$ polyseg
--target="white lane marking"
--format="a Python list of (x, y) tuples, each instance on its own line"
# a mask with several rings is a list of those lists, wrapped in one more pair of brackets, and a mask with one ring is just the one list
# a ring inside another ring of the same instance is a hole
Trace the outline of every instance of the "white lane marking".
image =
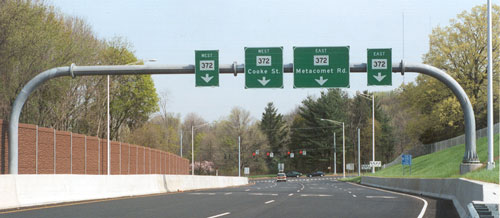
[(278, 194), (268, 193), (249, 193), (249, 195), (264, 196), (278, 196)]
[(227, 192), (229, 193), (225, 193), (224, 195), (231, 195), (233, 193), (231, 192)]
[(276, 200), (272, 200), (265, 202), (265, 204), (268, 204), (274, 202)]
[(259, 190), (262, 188), (257, 188)]
[(352, 195), (354, 197), (358, 197), (356, 195)]
[(321, 187), (310, 187), (309, 189), (323, 190), (327, 188)]
[(287, 196), (293, 196), (293, 193), (291, 193)]
[(390, 196), (366, 196), (366, 198), (378, 198), (389, 199), (393, 199), (398, 197)]
[(350, 194), (353, 192), (349, 191), (347, 192)]
[(350, 184), (365, 188), (369, 188), (375, 190), (401, 195), (415, 198), (420, 200), (424, 202), (424, 206), (423, 206), (421, 211), (417, 218), (422, 218), (424, 215), (428, 205), (427, 201), (425, 199), (415, 196), (402, 193), (395, 192), (382, 189), (371, 187), (362, 186), (357, 184), (348, 182)]
[(188, 194), (195, 195), (215, 195), (215, 193), (190, 193)]
[(300, 190), (297, 190), (297, 192), (300, 192)]
[(329, 197), (333, 195), (319, 194), (301, 194), (302, 197)]
[(206, 218), (214, 218), (221, 217), (227, 215), (231, 214), (229, 213), (231, 212), (228, 212), (224, 213), (212, 216)]
[(249, 189), (244, 190), (247, 192), (251, 190)]

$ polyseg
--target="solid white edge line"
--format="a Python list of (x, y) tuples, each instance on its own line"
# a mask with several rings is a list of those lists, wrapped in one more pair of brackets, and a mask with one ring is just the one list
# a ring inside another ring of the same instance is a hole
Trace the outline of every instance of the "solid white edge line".
[(372, 187), (364, 186), (357, 184), (349, 182), (347, 182), (347, 183), (358, 186), (365, 188), (367, 188), (390, 193), (402, 195), (415, 198), (420, 200), (424, 202), (424, 205), (420, 213), (417, 218), (421, 218), (424, 216), (426, 209), (428, 205), (427, 201), (425, 199), (415, 196), (403, 193), (395, 192), (387, 190), (376, 188)]
[(231, 214), (229, 213), (231, 212), (228, 212), (224, 213), (212, 216), (206, 218), (215, 218), (227, 215)]
[(272, 200), (265, 202), (265, 204), (268, 204), (274, 202), (276, 200)]

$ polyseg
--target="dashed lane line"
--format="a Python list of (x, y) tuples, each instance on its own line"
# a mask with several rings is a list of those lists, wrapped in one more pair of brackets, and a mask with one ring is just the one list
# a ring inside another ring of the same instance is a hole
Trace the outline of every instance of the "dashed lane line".
[(319, 194), (302, 194), (299, 196), (306, 197), (329, 197), (333, 195)]
[(214, 218), (221, 217), (227, 215), (231, 214), (229, 213), (231, 212), (227, 212), (220, 214), (208, 217), (206, 218)]
[(366, 196), (366, 198), (378, 198), (389, 199), (393, 199), (398, 197), (390, 196)]
[(266, 202), (264, 203), (267, 204), (275, 202), (275, 200), (271, 200)]
[(278, 196), (278, 194), (272, 193), (249, 193), (249, 195), (262, 196)]
[(215, 195), (215, 193), (189, 193), (187, 194), (194, 195)]

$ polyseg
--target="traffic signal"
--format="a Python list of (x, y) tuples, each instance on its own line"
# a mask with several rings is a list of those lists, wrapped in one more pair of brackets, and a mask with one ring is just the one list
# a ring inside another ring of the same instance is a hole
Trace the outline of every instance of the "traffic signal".
[(256, 155), (256, 154), (254, 151), (252, 155), (253, 157), (254, 159)]
[(303, 153), (301, 149), (299, 152), (299, 154), (302, 154)]
[(291, 152), (289, 151), (288, 150), (287, 155), (290, 155)]
[(269, 158), (270, 154), (268, 151), (266, 154)]

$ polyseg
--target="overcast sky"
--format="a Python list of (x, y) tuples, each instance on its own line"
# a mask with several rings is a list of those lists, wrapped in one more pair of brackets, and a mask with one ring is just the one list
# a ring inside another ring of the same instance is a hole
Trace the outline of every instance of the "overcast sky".
[[(350, 1), (260, 0), (242, 1), (202, 0), (198, 1), (182, 0), (49, 0), (49, 2), (65, 14), (81, 17), (89, 23), (98, 37), (108, 39), (118, 36), (122, 37), (132, 44), (137, 58), (145, 60), (156, 59), (155, 64), (194, 64), (194, 50), (219, 50), (219, 64), (244, 63), (244, 47), (272, 47), (283, 46), (283, 58), (285, 64), (293, 62), (292, 46), (350, 46), (350, 63), (366, 62), (366, 48), (392, 48), (392, 63), (398, 63), (403, 57), (408, 62), (421, 63), (422, 55), (428, 51), (428, 37), (432, 29), (437, 26), (446, 26), (457, 14), (487, 1), (453, 0), (376, 0)], [(294, 109), (308, 95), (318, 96), (322, 89), (293, 89), (293, 75), (286, 73), (284, 77), (284, 89), (244, 89), (244, 75), (240, 74), (236, 77), (226, 74), (220, 75), (220, 86), (215, 88), (195, 88), (195, 75), (153, 75), (155, 86), (159, 94), (167, 92), (169, 101), (168, 111), (184, 116), (190, 112), (196, 113), (208, 121), (216, 120), (228, 115), (233, 107), (238, 106), (250, 111), (254, 118), (259, 119), (267, 102), (274, 102), (280, 113), (287, 113)], [(351, 74), (349, 92), (354, 94), (357, 90), (386, 91), (399, 87), (403, 81), (413, 81), (416, 75), (408, 73), (403, 77), (393, 73), (393, 87), (367, 87), (366, 74)]]

